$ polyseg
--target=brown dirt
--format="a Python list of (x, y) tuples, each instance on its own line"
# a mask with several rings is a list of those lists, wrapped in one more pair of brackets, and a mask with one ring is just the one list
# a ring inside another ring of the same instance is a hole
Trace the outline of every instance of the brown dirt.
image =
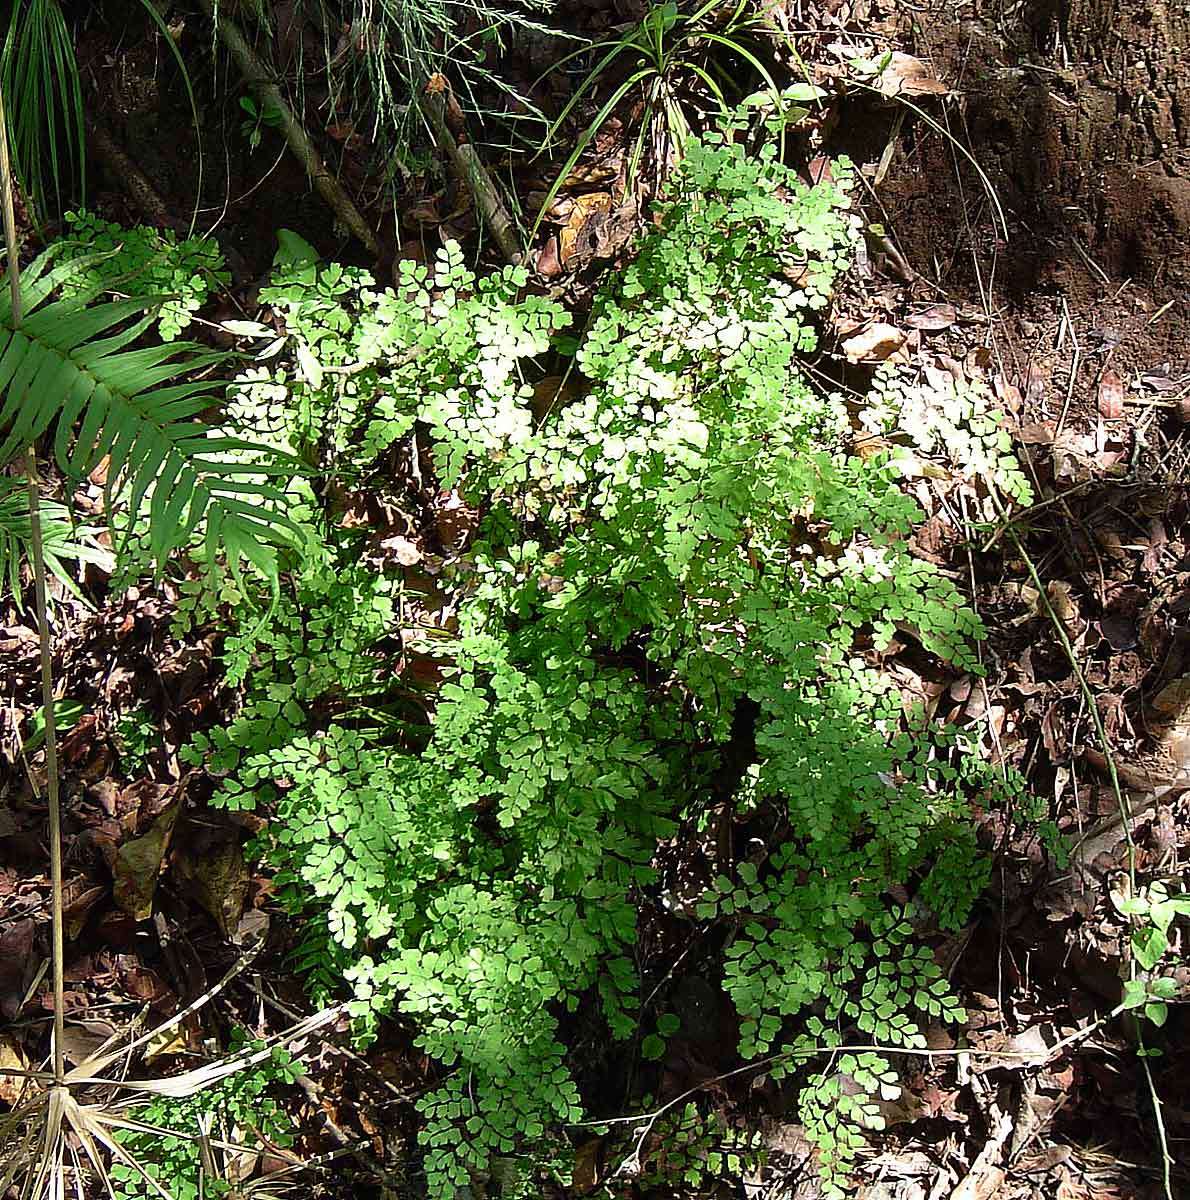
[[(1179, 49), (1190, 44), (1190, 9), (1150, 0), (1060, 0), (1018, 7), (1010, 22), (996, 19), (999, 5), (982, 0), (967, 19), (955, 19), (953, 7), (938, 5), (915, 21), (915, 49), (930, 58), (936, 71), (963, 94), (956, 131), (975, 151), (1009, 215), (1012, 237), (1005, 253), (1005, 281), (1016, 295), (1046, 283), (1048, 273), (1065, 262), (1087, 269), (1076, 241), (1107, 276), (1160, 289), (1185, 287), (1190, 281), (1190, 80)], [(927, 163), (933, 221), (931, 241), (937, 241), (938, 220), (968, 219), (982, 192), (971, 172), (949, 169), (950, 150), (943, 142)]]
[[(986, 186), (948, 140), (910, 116), (880, 194), (883, 220), (914, 270), (919, 302), (946, 297), (981, 307), (991, 316), (986, 343), (1005, 380), (1021, 390), (1016, 426), (1068, 430), (1109, 468), (1076, 485), (1053, 472), (1050, 446), (1027, 448), (1051, 506), (1031, 517), (1025, 543), (1046, 582), (1065, 590), (1083, 624), (1075, 645), (1118, 762), (1135, 769), (1155, 747), (1149, 707), (1160, 690), (1189, 670), (1190, 435), (1179, 414), (1190, 387), (1190, 78), (1183, 58), (1190, 41), (1190, 6), (1153, 0), (1058, 0), (1011, 6), (984, 0), (956, 7), (931, 0), (924, 11), (898, 12), (903, 48), (922, 56), (961, 97), (932, 111), (979, 160), (1006, 214), (1007, 238), (996, 226)], [(1119, 845), (1091, 888), (1051, 881), (1019, 847), (1005, 853), (992, 894), (1000, 910), (980, 922), (958, 970), (970, 998), (985, 995), (1007, 1029), (1027, 1029), (1042, 1011), (1079, 1023), (1118, 1000), (1123, 947), (1104, 882), (1124, 866)], [(979, 560), (978, 604), (992, 631), (989, 647), (991, 710), (1000, 710), (1008, 756), (1028, 774), (1035, 794), (1054, 796), (1054, 818), (1071, 833), (1116, 808), (1095, 758), (1097, 742), (1067, 658), (1046, 624), (1014, 617), (1012, 596), (1029, 583), (1022, 561), (1004, 546)], [(1130, 1030), (1118, 1027), (1104, 1035), (1114, 1054), (1080, 1053), (1058, 1089), (1065, 1098), (1034, 1146), (1053, 1160), (1043, 1169), (1017, 1164), (997, 1194), (1142, 1196), (1157, 1195), (1155, 1131), (1147, 1083), (1128, 1045)], [(1166, 1055), (1152, 1064), (1176, 1159), (1187, 1135), (1187, 1054), (1190, 1026), (1181, 1008), (1157, 1037)], [(1142, 867), (1175, 871), (1190, 821), (1190, 795), (1161, 804), (1136, 831)], [(889, 114), (868, 132), (863, 159), (875, 163), (892, 128)], [(1115, 372), (1124, 386), (1123, 416), (1104, 411), (1103, 388)]]

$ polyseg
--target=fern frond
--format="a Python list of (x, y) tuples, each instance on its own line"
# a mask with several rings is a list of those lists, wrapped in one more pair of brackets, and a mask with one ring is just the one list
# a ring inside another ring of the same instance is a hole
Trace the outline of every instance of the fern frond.
[[(21, 564), (30, 554), (31, 526), (26, 485), (23, 480), (0, 478), (0, 596), (7, 589), (19, 608), (22, 589)], [(43, 498), (40, 507), (44, 558), (48, 569), (73, 593), (82, 598), (65, 565), (66, 560), (103, 563), (109, 555), (94, 540), (98, 530), (72, 526), (68, 510), (60, 504)]]
[(194, 374), (215, 366), (223, 357), (191, 343), (133, 345), (154, 319), (159, 297), (99, 302), (92, 296), (62, 297), (53, 291), (63, 269), (51, 266), (52, 251), (40, 257), (22, 277), (23, 321), (15, 328), (6, 294), (0, 305), (0, 465), (53, 430), (54, 455), (63, 471), (76, 478), (90, 473), (107, 458), (105, 494), (108, 513), (119, 496), (128, 533), (148, 501), (150, 553), (158, 568), (205, 523), (209, 563), (221, 551), (235, 573), (243, 560), (275, 579), (278, 550), (298, 543), (302, 533), (286, 514), (283, 489), (271, 481), (301, 472), (300, 461), (252, 442), (213, 431), (198, 416), (222, 403), (223, 384), (217, 380), (194, 380)]

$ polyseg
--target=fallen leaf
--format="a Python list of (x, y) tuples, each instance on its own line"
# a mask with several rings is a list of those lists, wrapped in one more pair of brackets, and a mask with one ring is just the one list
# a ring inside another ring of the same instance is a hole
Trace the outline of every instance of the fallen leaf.
[(1179, 721), (1190, 709), (1190, 675), (1181, 678), (1165, 686), (1152, 700), (1151, 707), (1158, 716), (1168, 721)]
[[(430, 197), (417, 203), (402, 211), (402, 220), (410, 224), (427, 225), (437, 225), (441, 223), (442, 217), (437, 204), (437, 197)], [(413, 257), (406, 253), (406, 248), (403, 244), (401, 258)], [(399, 277), (394, 269), (394, 282), (399, 283)]]
[(558, 242), (556, 237), (551, 236), (537, 253), (536, 268), (539, 274), (546, 278), (553, 278), (561, 274), (564, 270), (558, 254)]
[(23, 1092), (30, 1085), (29, 1081), (19, 1076), (6, 1074), (5, 1071), (25, 1071), (30, 1069), (29, 1064), (20, 1045), (11, 1034), (0, 1033), (0, 1101), (14, 1108), (21, 1098)]
[(144, 1056), (145, 1061), (149, 1062), (158, 1057), (189, 1053), (192, 1047), (185, 1021), (176, 1025), (171, 1025), (157, 1030), (148, 1040), (145, 1047)]
[(132, 997), (142, 1002), (157, 1003), (171, 995), (170, 989), (156, 972), (144, 966), (133, 955), (119, 955), (116, 960), (115, 967), (122, 988)]
[(189, 844), (180, 848), (175, 859), (175, 871), (199, 904), (214, 919), (224, 937), (229, 937), (237, 927), (243, 914), (248, 887), (248, 874), (239, 840), (228, 836), (214, 845)]
[(134, 823), (133, 828), (145, 828), (147, 824), (175, 805), (174, 788), (143, 777), (121, 791), (117, 803), (117, 814), (123, 818), (130, 818)]
[(1111, 370), (1105, 370), (1101, 378), (1098, 391), (1098, 407), (1100, 415), (1106, 419), (1113, 420), (1120, 419), (1124, 412), (1124, 385), (1119, 375)]
[(904, 345), (905, 335), (894, 326), (881, 322), (874, 322), (842, 342), (841, 347), (848, 361), (852, 363), (859, 363), (865, 361), (884, 361)]
[(994, 390), (997, 398), (1006, 409), (1015, 416), (1020, 411), (1023, 400), (1020, 390), (1017, 386), (1011, 383), (1001, 374), (997, 374), (994, 381)]
[(107, 1021), (99, 1020), (86, 1020), (66, 1023), (63, 1032), (63, 1051), (66, 1058), (73, 1066), (80, 1066), (100, 1053), (107, 1044), (118, 1035), (116, 1027)]
[(943, 330), (954, 324), (957, 314), (953, 304), (939, 303), (930, 306), (923, 310), (906, 315), (903, 319), (903, 324), (911, 328), (929, 332), (935, 332)]
[(151, 915), (156, 883), (169, 847), (181, 803), (179, 798), (155, 819), (147, 834), (123, 844), (117, 852), (114, 870), (113, 898), (118, 906), (135, 920), (145, 920)]
[(90, 884), (84, 877), (79, 876), (68, 880), (63, 890), (63, 915), (65, 936), (68, 941), (73, 941), (78, 937), (95, 905), (107, 895), (108, 889), (104, 886)]
[(1044, 395), (1049, 385), (1052, 369), (1048, 364), (1037, 362), (1028, 366), (1024, 380), (1024, 392), (1029, 401), (1036, 402)]
[(924, 61), (914, 56), (901, 52), (893, 52), (888, 58), (888, 62), (877, 78), (877, 86), (882, 95), (889, 96), (949, 95), (950, 88), (936, 77)]
[(1023, 445), (1052, 445), (1055, 439), (1056, 425), (1051, 421), (1032, 423), (1021, 427), (1016, 437)]
[(600, 1155), (603, 1138), (593, 1138), (581, 1145), (575, 1153), (574, 1166), (572, 1176), (573, 1188), (576, 1194), (585, 1195), (594, 1191), (600, 1182)]
[(398, 563), (403, 566), (413, 566), (421, 560), (422, 555), (416, 544), (407, 538), (399, 535), (394, 536), (383, 539), (380, 544), (382, 548), (392, 553)]
[(611, 194), (606, 192), (595, 192), (574, 196), (574, 206), (559, 234), (559, 256), (563, 266), (569, 266), (580, 250), (582, 241), (590, 233), (592, 225), (601, 222), (611, 211), (614, 202)]
[(32, 917), (12, 921), (0, 934), (0, 1014), (10, 1021), (18, 1017), (23, 1001), (37, 969), (33, 953), (33, 944), (36, 925)]
[(1068, 581), (1054, 580), (1049, 583), (1046, 590), (1049, 604), (1054, 613), (1071, 632), (1077, 627), (1079, 620), (1079, 614), (1077, 606), (1073, 598), (1071, 585)]

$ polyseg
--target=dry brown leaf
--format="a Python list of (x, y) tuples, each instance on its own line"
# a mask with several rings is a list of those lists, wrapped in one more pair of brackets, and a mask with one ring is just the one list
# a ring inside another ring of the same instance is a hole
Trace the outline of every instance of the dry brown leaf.
[(1111, 370), (1106, 370), (1101, 377), (1098, 390), (1098, 407), (1100, 415), (1106, 419), (1113, 420), (1120, 419), (1124, 413), (1124, 383), (1118, 374)]
[(906, 340), (902, 331), (886, 323), (874, 322), (842, 341), (841, 347), (847, 360), (852, 363), (883, 361), (899, 350)]
[(877, 79), (877, 86), (882, 94), (889, 97), (904, 96), (947, 95), (951, 89), (936, 77), (929, 66), (920, 58), (901, 52), (893, 52), (886, 66)]
[(66, 1059), (72, 1066), (79, 1066), (100, 1052), (117, 1034), (116, 1027), (109, 1022), (102, 1020), (84, 1020), (65, 1024), (63, 1031), (63, 1051)]
[(557, 237), (551, 236), (537, 253), (536, 268), (539, 274), (548, 279), (560, 275), (564, 269), (559, 257)]
[(948, 328), (953, 325), (957, 317), (956, 310), (953, 305), (945, 303), (938, 303), (917, 312), (911, 313), (903, 318), (903, 323), (910, 328), (930, 332), (937, 332)]
[(575, 196), (573, 208), (559, 234), (559, 256), (563, 265), (568, 266), (580, 248), (582, 240), (592, 224), (606, 218), (610, 214), (614, 201), (610, 193), (595, 192)]
[(26, 1071), (30, 1068), (20, 1043), (10, 1034), (0, 1032), (0, 1101), (12, 1107), (18, 1103), (25, 1088), (29, 1086), (28, 1081), (19, 1076), (7, 1074), (4, 1071)]
[(1052, 445), (1055, 439), (1056, 425), (1052, 420), (1038, 423), (1032, 423), (1022, 426), (1018, 432), (1017, 438), (1023, 445)]
[(1023, 400), (1019, 387), (1009, 382), (1002, 374), (996, 374), (994, 381), (994, 390), (997, 398), (1007, 411), (1014, 415), (1019, 414)]
[(149, 830), (144, 836), (125, 843), (117, 852), (114, 869), (113, 897), (117, 905), (135, 920), (145, 920), (151, 915), (156, 883), (169, 847), (181, 803), (179, 798), (156, 818)]
[(63, 893), (63, 912), (65, 937), (70, 942), (78, 937), (95, 905), (108, 894), (106, 886), (92, 885), (83, 877), (79, 876), (67, 881)]
[(36, 972), (37, 964), (34, 960), (33, 947), (36, 924), (32, 918), (24, 918), (13, 921), (0, 931), (0, 1015), (11, 1021), (17, 1017), (28, 989)]
[[(1069, 582), (1060, 580), (1049, 581), (1046, 590), (1049, 604), (1054, 613), (1067, 629), (1073, 632), (1079, 625), (1079, 611), (1072, 594), (1072, 587)], [(1042, 615), (1049, 615), (1044, 612), (1044, 605), (1040, 609)]]

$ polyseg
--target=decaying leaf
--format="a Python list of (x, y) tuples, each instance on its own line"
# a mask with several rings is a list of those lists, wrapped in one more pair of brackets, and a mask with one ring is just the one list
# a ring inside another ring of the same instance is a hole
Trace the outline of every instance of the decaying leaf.
[(937, 303), (919, 311), (908, 314), (903, 319), (904, 324), (910, 328), (917, 329), (927, 332), (937, 332), (948, 328), (954, 324), (957, 318), (956, 308), (952, 305), (947, 303)]
[(248, 874), (240, 843), (237, 839), (225, 838), (213, 846), (198, 844), (180, 849), (175, 859), (175, 870), (197, 902), (214, 919), (223, 936), (230, 937), (240, 922), (248, 889)]
[(25, 1088), (29, 1086), (28, 1082), (18, 1075), (5, 1074), (6, 1071), (26, 1071), (30, 1068), (20, 1043), (10, 1034), (0, 1032), (0, 1101), (10, 1106), (15, 1106), (19, 1101)]
[(156, 884), (163, 862), (168, 851), (181, 803), (180, 797), (157, 817), (145, 835), (127, 842), (119, 848), (115, 859), (113, 896), (117, 905), (137, 921), (147, 919), (151, 914)]
[(10, 1021), (16, 1018), (37, 969), (33, 953), (33, 944), (36, 925), (32, 918), (24, 918), (10, 922), (6, 928), (0, 929), (0, 1015)]
[(84, 1020), (65, 1024), (63, 1032), (63, 1051), (66, 1059), (72, 1066), (79, 1066), (97, 1056), (119, 1034), (115, 1026), (105, 1020)]

